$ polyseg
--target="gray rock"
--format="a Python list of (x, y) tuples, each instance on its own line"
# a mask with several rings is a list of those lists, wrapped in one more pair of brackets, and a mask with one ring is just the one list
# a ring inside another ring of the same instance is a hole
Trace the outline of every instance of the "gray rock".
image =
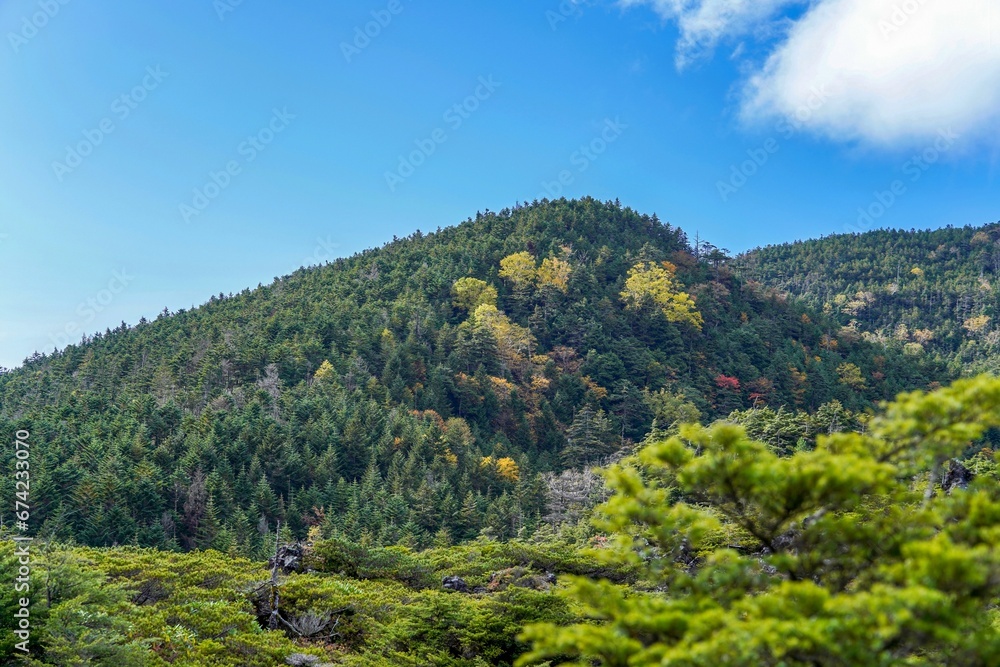
[(457, 592), (465, 593), (468, 592), (468, 585), (463, 578), (456, 576), (447, 576), (442, 579), (442, 585), (445, 589)]
[(976, 475), (956, 459), (952, 459), (949, 464), (942, 480), (942, 487), (945, 492), (950, 494), (954, 488), (966, 489)]

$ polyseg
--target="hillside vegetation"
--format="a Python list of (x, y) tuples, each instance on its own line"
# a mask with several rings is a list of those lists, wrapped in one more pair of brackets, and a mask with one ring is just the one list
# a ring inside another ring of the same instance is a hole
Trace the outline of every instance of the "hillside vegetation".
[[(35, 541), (29, 589), (0, 588), (0, 659), (36, 667), (82, 665), (114, 667), (269, 667), (281, 665), (380, 667), (590, 666), (718, 665), (783, 667), (994, 664), (1000, 645), (1000, 531), (1000, 478), (997, 454), (976, 444), (987, 428), (1000, 425), (1000, 379), (968, 379), (933, 394), (910, 393), (867, 422), (864, 433), (837, 433), (807, 438), (794, 453), (782, 453), (730, 423), (682, 426), (674, 437), (659, 436), (606, 473), (614, 494), (595, 513), (594, 529), (537, 530), (532, 538), (498, 541), (484, 535), (466, 544), (425, 550), (357, 544), (339, 536), (323, 539), (315, 528), (303, 544), (280, 538), (273, 566), (213, 551), (174, 553), (131, 547), (85, 548)], [(21, 558), (8, 538), (0, 541), (0, 573), (13, 582)], [(31, 641), (16, 636), (20, 596), (30, 596)], [(15, 658), (18, 640), (31, 655)]]
[(1000, 223), (978, 227), (948, 228), (930, 231), (879, 230), (857, 235), (841, 235), (756, 249), (739, 257), (734, 265), (741, 276), (787, 292), (833, 318), (852, 331), (868, 340), (917, 356), (926, 354), (942, 356), (956, 373), (996, 372), (1000, 367)]
[[(376, 545), (442, 546), (484, 536), (500, 538), (531, 535), (540, 526), (579, 519), (579, 509), (599, 500), (581, 470), (625, 453), (654, 426), (717, 417), (754, 406), (863, 411), (901, 391), (947, 380), (949, 373), (929, 356), (906, 355), (846, 331), (837, 321), (764, 286), (739, 279), (727, 269), (724, 254), (691, 247), (683, 231), (615, 203), (588, 200), (548, 202), (480, 215), (455, 227), (410, 237), (234, 295), (219, 295), (203, 306), (104, 332), (0, 376), (0, 431), (29, 430), (33, 439), (31, 531), (89, 546), (131, 545), (169, 550), (207, 548), (264, 559), (279, 521), (299, 539), (312, 527)], [(5, 492), (13, 494), (12, 451), (0, 463)], [(0, 520), (11, 523), (11, 507), (3, 505)]]
[[(520, 206), (406, 239), (176, 313), (99, 334), (0, 375), (0, 430), (23, 441), (0, 458), (3, 497), (31, 504), (27, 527), (15, 525), (14, 502), (0, 505), (0, 574), (12, 584), (0, 588), (0, 661), (35, 666), (181, 667), (302, 665), (488, 667), (705, 665), (774, 666), (991, 665), (1000, 649), (999, 458), (988, 446), (1000, 425), (1000, 381), (988, 377), (951, 381), (994, 360), (994, 273), (1000, 269), (1000, 228), (880, 233), (761, 249), (735, 259), (657, 219), (613, 203), (587, 199)], [(31, 535), (30, 558), (13, 536)]]

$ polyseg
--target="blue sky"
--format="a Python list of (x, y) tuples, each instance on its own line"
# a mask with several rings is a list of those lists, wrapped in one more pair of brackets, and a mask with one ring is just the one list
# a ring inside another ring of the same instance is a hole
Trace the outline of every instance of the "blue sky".
[[(751, 6), (741, 0), (469, 3), (455, 1), (370, 0), (328, 4), (255, 0), (189, 0), (167, 6), (66, 0), (9, 0), (0, 6), (0, 128), (0, 259), (4, 267), (0, 301), (0, 365), (14, 367), (35, 350), (48, 352), (90, 332), (202, 303), (211, 295), (256, 286), (302, 266), (348, 254), (409, 233), (454, 224), (480, 211), (554, 194), (616, 199), (734, 251), (858, 228), (860, 207), (876, 214), (862, 226), (928, 227), (985, 223), (1000, 220), (994, 102), (994, 53), (981, 44), (982, 60), (966, 81), (938, 54), (939, 88), (920, 89), (924, 99), (956, 99), (948, 86), (966, 85), (962, 108), (928, 108), (908, 100), (907, 51), (947, 37), (925, 27), (951, 25), (923, 8), (873, 45), (900, 56), (899, 68), (826, 89), (823, 77), (837, 69), (838, 41), (818, 56), (800, 51), (843, 26), (823, 24), (801, 2), (769, 0)], [(817, 0), (846, 14), (853, 0)], [(893, 191), (894, 202), (880, 210), (877, 193)], [(801, 62), (830, 64), (827, 70), (798, 71)], [(816, 100), (816, 109), (794, 118)]]

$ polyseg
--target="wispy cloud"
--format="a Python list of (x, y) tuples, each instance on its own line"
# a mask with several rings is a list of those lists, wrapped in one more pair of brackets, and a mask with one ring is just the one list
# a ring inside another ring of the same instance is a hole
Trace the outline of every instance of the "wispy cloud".
[(698, 59), (711, 54), (716, 46), (723, 38), (737, 36), (753, 31), (763, 22), (772, 18), (782, 9), (790, 5), (803, 4), (803, 0), (619, 0), (622, 7), (649, 6), (666, 19), (676, 21), (681, 32), (677, 47), (676, 61), (678, 68), (682, 69)]

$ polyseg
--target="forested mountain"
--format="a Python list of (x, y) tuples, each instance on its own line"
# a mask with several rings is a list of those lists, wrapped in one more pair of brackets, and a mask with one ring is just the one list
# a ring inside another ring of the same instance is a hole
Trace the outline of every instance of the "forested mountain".
[(930, 231), (877, 230), (862, 234), (847, 234), (756, 249), (737, 258), (733, 265), (740, 276), (799, 296), (804, 304), (821, 310), (864, 339), (904, 350), (915, 357), (938, 354), (946, 358), (954, 372), (997, 371), (1000, 367), (1000, 329), (998, 323), (1000, 300), (1000, 223), (977, 227), (948, 228)]
[[(110, 330), (0, 375), (0, 430), (28, 429), (36, 445), (32, 461), (32, 533), (93, 546), (136, 545), (175, 550), (210, 547), (259, 558), (273, 547), (273, 532), (279, 521), (300, 538), (311, 528), (371, 544), (445, 545), (485, 535), (507, 538), (578, 516), (566, 504), (587, 503), (594, 487), (580, 470), (627, 450), (656, 426), (700, 418), (708, 420), (754, 406), (859, 412), (904, 390), (946, 381), (952, 374), (933, 356), (861, 336), (901, 322), (869, 305), (857, 309), (858, 326), (847, 327), (837, 294), (852, 293), (899, 271), (898, 294), (913, 294), (903, 323), (957, 349), (992, 344), (981, 328), (966, 336), (969, 318), (993, 312), (983, 295), (994, 266), (963, 275), (973, 282), (967, 305), (942, 295), (930, 256), (915, 252), (870, 269), (858, 250), (857, 280), (835, 264), (850, 254), (835, 239), (761, 251), (740, 260), (743, 275), (764, 280), (794, 264), (831, 272), (815, 304), (835, 303), (823, 313), (758, 282), (738, 278), (720, 250), (691, 246), (683, 231), (613, 202), (556, 200), (481, 214), (459, 225), (409, 237), (233, 295), (220, 295), (201, 307)], [(994, 251), (991, 231), (946, 230), (939, 235), (904, 236), (951, 266), (967, 266)], [(960, 330), (940, 329), (917, 312), (925, 298), (954, 314)], [(7, 452), (0, 474), (12, 495), (14, 452)], [(778, 287), (816, 285), (812, 269)], [(843, 246), (879, 247), (863, 239), (843, 238)], [(3, 505), (0, 520), (11, 523), (11, 507)]]

